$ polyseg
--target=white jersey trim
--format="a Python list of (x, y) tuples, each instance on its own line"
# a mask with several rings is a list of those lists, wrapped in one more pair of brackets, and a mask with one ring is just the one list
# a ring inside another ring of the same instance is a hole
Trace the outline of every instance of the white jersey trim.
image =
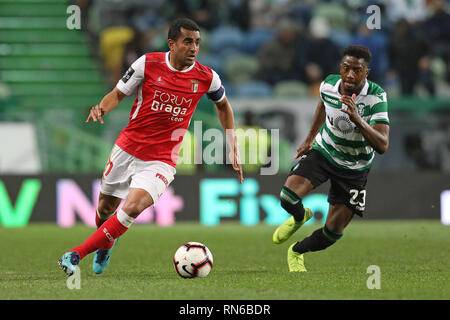
[[(142, 83), (144, 79), (145, 69), (145, 55), (143, 55), (137, 59), (126, 72), (123, 78), (119, 80), (116, 86), (121, 92), (128, 96), (133, 93), (136, 88)], [(131, 76), (127, 80), (126, 78), (132, 70)]]
[(196, 63), (196, 61), (188, 68), (183, 70), (179, 70), (173, 67), (170, 63), (170, 61), (169, 57), (170, 51), (167, 51), (165, 57), (165, 61), (168, 68), (173, 71), (180, 72), (187, 72), (193, 69)]

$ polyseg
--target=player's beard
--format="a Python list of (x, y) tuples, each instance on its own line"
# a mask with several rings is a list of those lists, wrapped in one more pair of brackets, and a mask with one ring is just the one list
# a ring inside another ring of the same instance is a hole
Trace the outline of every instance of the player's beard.
[(361, 83), (352, 87), (348, 87), (344, 85), (345, 81), (342, 84), (342, 88), (341, 86), (342, 91), (345, 95), (352, 96), (350, 95), (354, 94), (358, 95), (360, 91), (361, 91), (364, 84), (364, 82)]

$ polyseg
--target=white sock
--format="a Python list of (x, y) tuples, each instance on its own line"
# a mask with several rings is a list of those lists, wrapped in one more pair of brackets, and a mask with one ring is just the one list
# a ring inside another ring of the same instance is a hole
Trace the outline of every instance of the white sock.
[(117, 218), (120, 223), (127, 228), (129, 228), (135, 220), (136, 219), (131, 217), (121, 209), (117, 213)]

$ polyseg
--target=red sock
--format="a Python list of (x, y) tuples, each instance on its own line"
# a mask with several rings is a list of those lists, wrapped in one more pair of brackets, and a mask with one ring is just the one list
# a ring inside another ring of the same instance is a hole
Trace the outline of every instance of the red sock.
[(74, 248), (70, 251), (75, 251), (79, 253), (81, 259), (90, 253), (100, 248), (103, 249), (109, 249), (113, 244), (115, 239), (119, 237), (129, 229), (121, 224), (117, 218), (117, 213), (113, 216), (103, 223), (100, 228), (95, 231), (83, 244)]
[(95, 218), (95, 222), (98, 230), (99, 227), (100, 229), (100, 227), (104, 222), (104, 220), (100, 220), (100, 219), (97, 213), (96, 212)]
[[(106, 220), (100, 219), (99, 214), (96, 210), (95, 217), (95, 221), (97, 228), (101, 228), (100, 227), (105, 221), (109, 219), (110, 218), (104, 219)], [(109, 217), (111, 217), (115, 214), (117, 213), (115, 212)]]
[[(98, 230), (101, 227), (106, 220), (101, 220), (98, 216), (98, 214), (96, 214), (95, 218), (95, 222)], [(108, 250), (113, 246), (114, 242), (111, 242), (106, 249), (108, 249)]]

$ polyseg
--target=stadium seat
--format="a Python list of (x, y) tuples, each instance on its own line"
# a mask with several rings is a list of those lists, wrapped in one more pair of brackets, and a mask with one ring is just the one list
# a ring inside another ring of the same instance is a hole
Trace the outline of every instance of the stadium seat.
[(256, 57), (250, 55), (240, 54), (236, 54), (228, 57), (225, 62), (224, 67), (224, 72), (227, 79), (234, 85), (236, 85), (252, 79), (253, 77), (259, 69), (259, 63)]
[(47, 30), (51, 29), (68, 30), (66, 24), (67, 16), (59, 17), (49, 17), (43, 20), (42, 17), (29, 17), (25, 19), (21, 17), (15, 16), (17, 17), (0, 17), (0, 30), (23, 29), (40, 29)]
[(349, 32), (341, 30), (331, 30), (329, 39), (334, 43), (337, 47), (342, 49), (352, 44), (352, 36)]
[(266, 29), (252, 29), (247, 32), (245, 36), (245, 41), (242, 43), (241, 50), (246, 53), (250, 54), (254, 54), (258, 52), (261, 46), (262, 45), (274, 36), (274, 31)]
[(67, 17), (66, 12), (68, 4), (63, 1), (55, 1), (49, 5), (44, 3), (46, 1), (36, 1), (41, 3), (33, 3), (34, 1), (1, 1), (0, 4), (0, 11), (2, 16), (6, 17), (10, 16), (15, 17), (46, 17), (44, 18), (53, 17)]
[(314, 12), (316, 17), (322, 17), (326, 19), (329, 23), (330, 29), (334, 30), (338, 29), (343, 30), (349, 30), (349, 14), (346, 8), (342, 5), (338, 3), (322, 3), (315, 8)]
[(2, 49), (5, 56), (89, 56), (89, 51), (87, 46), (78, 44), (68, 43), (34, 43), (32, 44), (24, 43), (12, 44), (4, 45)]
[(202, 48), (198, 57), (198, 61), (202, 64), (207, 66), (213, 69), (220, 75), (223, 73), (224, 69), (224, 63), (222, 58), (218, 55), (206, 53), (205, 53)]
[(61, 96), (68, 95), (100, 95), (105, 94), (105, 89), (102, 83), (79, 83), (75, 85), (72, 83), (62, 83), (57, 85), (56, 87), (54, 83), (42, 82), (37, 83), (27, 82), (21, 82), (17, 83), (9, 83), (9, 87), (11, 91), (13, 96), (21, 96), (40, 95), (44, 96), (49, 95), (57, 95)]
[(47, 71), (31, 72), (27, 70), (10, 70), (4, 71), (3, 69), (0, 73), (0, 78), (9, 83), (26, 82), (33, 82), (37, 83), (42, 82), (67, 83), (69, 82), (78, 83), (93, 83), (101, 83), (103, 80), (100, 75), (97, 71), (81, 70), (71, 70), (69, 73), (65, 70), (57, 70)]
[(91, 70), (99, 68), (90, 57), (69, 57), (59, 56), (55, 57), (43, 56), (24, 57), (18, 56), (4, 56), (0, 61), (0, 70)]
[(273, 92), (276, 97), (301, 97), (308, 96), (308, 89), (307, 85), (302, 82), (293, 80), (285, 80), (287, 81), (282, 81), (278, 83), (274, 86)]
[(431, 60), (431, 69), (434, 75), (438, 80), (443, 81), (445, 80), (446, 70), (446, 66), (445, 62), (442, 58), (438, 57), (436, 57)]
[(262, 81), (249, 81), (243, 83), (236, 87), (235, 94), (240, 97), (266, 97), (271, 95), (272, 91), (270, 85)]
[(20, 29), (12, 29), (10, 30), (3, 30), (0, 34), (0, 43), (29, 43), (27, 44), (36, 43), (82, 43), (85, 41), (82, 32), (71, 30), (71, 32), (67, 32), (67, 30), (45, 30), (45, 31), (37, 29), (38, 30)]
[(245, 39), (243, 33), (238, 28), (229, 26), (222, 26), (224, 27), (219, 27), (211, 31), (210, 35), (209, 46), (214, 53), (221, 54), (224, 49), (233, 48), (240, 50), (240, 48)]

